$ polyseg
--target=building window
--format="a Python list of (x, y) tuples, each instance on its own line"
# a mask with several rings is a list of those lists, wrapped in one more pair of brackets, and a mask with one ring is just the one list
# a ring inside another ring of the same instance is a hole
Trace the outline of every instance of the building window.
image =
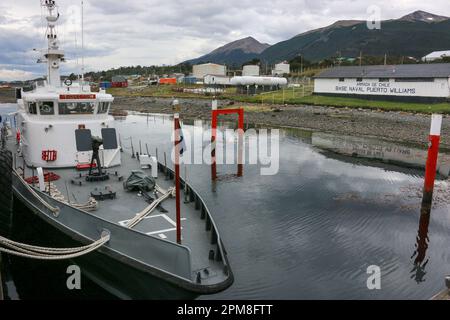
[(339, 78), (339, 82), (344, 82), (345, 80), (345, 78)]
[(395, 82), (433, 82), (436, 80), (433, 78), (397, 78), (396, 77)]
[(362, 82), (363, 80), (363, 78), (356, 78), (357, 83), (358, 82)]
[(99, 102), (98, 107), (98, 112), (96, 113), (101, 114), (107, 113), (110, 105), (110, 103), (106, 102)]
[(379, 78), (379, 82), (388, 82), (391, 80), (388, 78)]
[(54, 102), (52, 101), (41, 101), (43, 102), (39, 102), (39, 109), (40, 115), (54, 115)]
[(28, 105), (28, 110), (29, 114), (37, 114), (37, 106), (35, 102), (30, 102)]
[(69, 102), (67, 103), (59, 103), (59, 114), (61, 115), (82, 114), (93, 114), (95, 107), (95, 103), (91, 102)]

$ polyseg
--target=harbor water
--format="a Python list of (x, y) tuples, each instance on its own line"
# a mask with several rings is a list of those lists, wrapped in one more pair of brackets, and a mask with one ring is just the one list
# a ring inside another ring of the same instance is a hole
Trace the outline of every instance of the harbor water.
[[(359, 158), (327, 151), (314, 144), (316, 133), (290, 129), (280, 129), (279, 156), (279, 172), (274, 175), (261, 175), (261, 165), (244, 165), (244, 177), (233, 177), (237, 165), (218, 165), (219, 180), (212, 184), (210, 166), (206, 164), (187, 165), (182, 171), (204, 199), (212, 214), (222, 236), (235, 277), (235, 283), (224, 292), (210, 296), (200, 296), (199, 299), (428, 299), (444, 288), (444, 276), (450, 273), (450, 213), (445, 191), (449, 189), (445, 177), (439, 176), (437, 188), (441, 193), (432, 210), (428, 228), (425, 257), (419, 269), (415, 264), (420, 212), (420, 191), (423, 184), (423, 170), (380, 161)], [(71, 262), (38, 262), (14, 258), (9, 266), (8, 289), (11, 298), (20, 299), (53, 297), (64, 298), (111, 298), (108, 294), (84, 277), (82, 290), (75, 292), (67, 290), (65, 268)], [(122, 156), (126, 157), (131, 150), (131, 136), (135, 151), (139, 151), (139, 140), (143, 150), (148, 146), (152, 155), (157, 151), (160, 162), (165, 151), (170, 159), (173, 122), (169, 116), (155, 115), (131, 115), (115, 122), (125, 150)], [(381, 273), (381, 288), (373, 290), (367, 288), (368, 266), (379, 266)], [(184, 122), (183, 131), (194, 134), (193, 123)], [(14, 109), (14, 105), (2, 105), (1, 114)], [(235, 140), (219, 141), (218, 148), (223, 143), (234, 144)], [(402, 150), (416, 150), (405, 146), (397, 146)], [(25, 207), (18, 205), (17, 211), (26, 211)], [(234, 124), (221, 124), (223, 129)], [(334, 135), (333, 139), (347, 139)], [(327, 136), (319, 136), (322, 142)]]

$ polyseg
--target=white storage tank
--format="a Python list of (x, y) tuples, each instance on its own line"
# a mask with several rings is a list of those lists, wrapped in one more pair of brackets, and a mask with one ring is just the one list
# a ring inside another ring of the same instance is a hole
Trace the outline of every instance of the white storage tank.
[(262, 86), (286, 86), (287, 84), (287, 80), (286, 78), (274, 77), (266, 77), (246, 76), (236, 76), (238, 77), (234, 77), (230, 80), (232, 85), (241, 86), (251, 86), (255, 85)]
[(242, 76), (259, 76), (260, 74), (260, 67), (257, 65), (245, 65), (243, 68)]
[(205, 64), (194, 65), (193, 68), (193, 76), (197, 78), (199, 80), (203, 80), (203, 78), (207, 75), (211, 75), (226, 76), (226, 66), (212, 63), (207, 63)]
[(272, 75), (280, 75), (289, 74), (290, 72), (290, 64), (285, 62), (283, 62), (275, 65), (274, 69), (272, 71)]

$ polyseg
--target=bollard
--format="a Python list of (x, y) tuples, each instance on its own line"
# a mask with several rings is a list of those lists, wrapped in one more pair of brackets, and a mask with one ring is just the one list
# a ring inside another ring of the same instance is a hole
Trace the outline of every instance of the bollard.
[(42, 167), (38, 167), (37, 169), (37, 173), (38, 179), (39, 189), (41, 192), (45, 192), (45, 182), (43, 169)]
[(158, 163), (156, 157), (151, 156), (150, 159), (151, 165), (151, 169), (152, 177), (156, 179), (158, 178)]

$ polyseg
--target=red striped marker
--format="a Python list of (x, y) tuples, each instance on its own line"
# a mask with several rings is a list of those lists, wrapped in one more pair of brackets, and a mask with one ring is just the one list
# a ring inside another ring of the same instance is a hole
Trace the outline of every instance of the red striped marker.
[(181, 210), (180, 203), (180, 165), (179, 167), (180, 161), (180, 131), (181, 127), (179, 121), (179, 115), (177, 112), (174, 116), (174, 125), (175, 139), (174, 143), (175, 151), (175, 182), (176, 204), (176, 234), (177, 244), (181, 244), (182, 239), (181, 232), (181, 219), (180, 208)]
[(432, 116), (430, 133), (429, 137), (428, 154), (426, 163), (425, 176), (423, 195), (422, 203), (431, 205), (435, 179), (439, 149), (440, 139), (442, 120), (442, 115), (434, 114)]

